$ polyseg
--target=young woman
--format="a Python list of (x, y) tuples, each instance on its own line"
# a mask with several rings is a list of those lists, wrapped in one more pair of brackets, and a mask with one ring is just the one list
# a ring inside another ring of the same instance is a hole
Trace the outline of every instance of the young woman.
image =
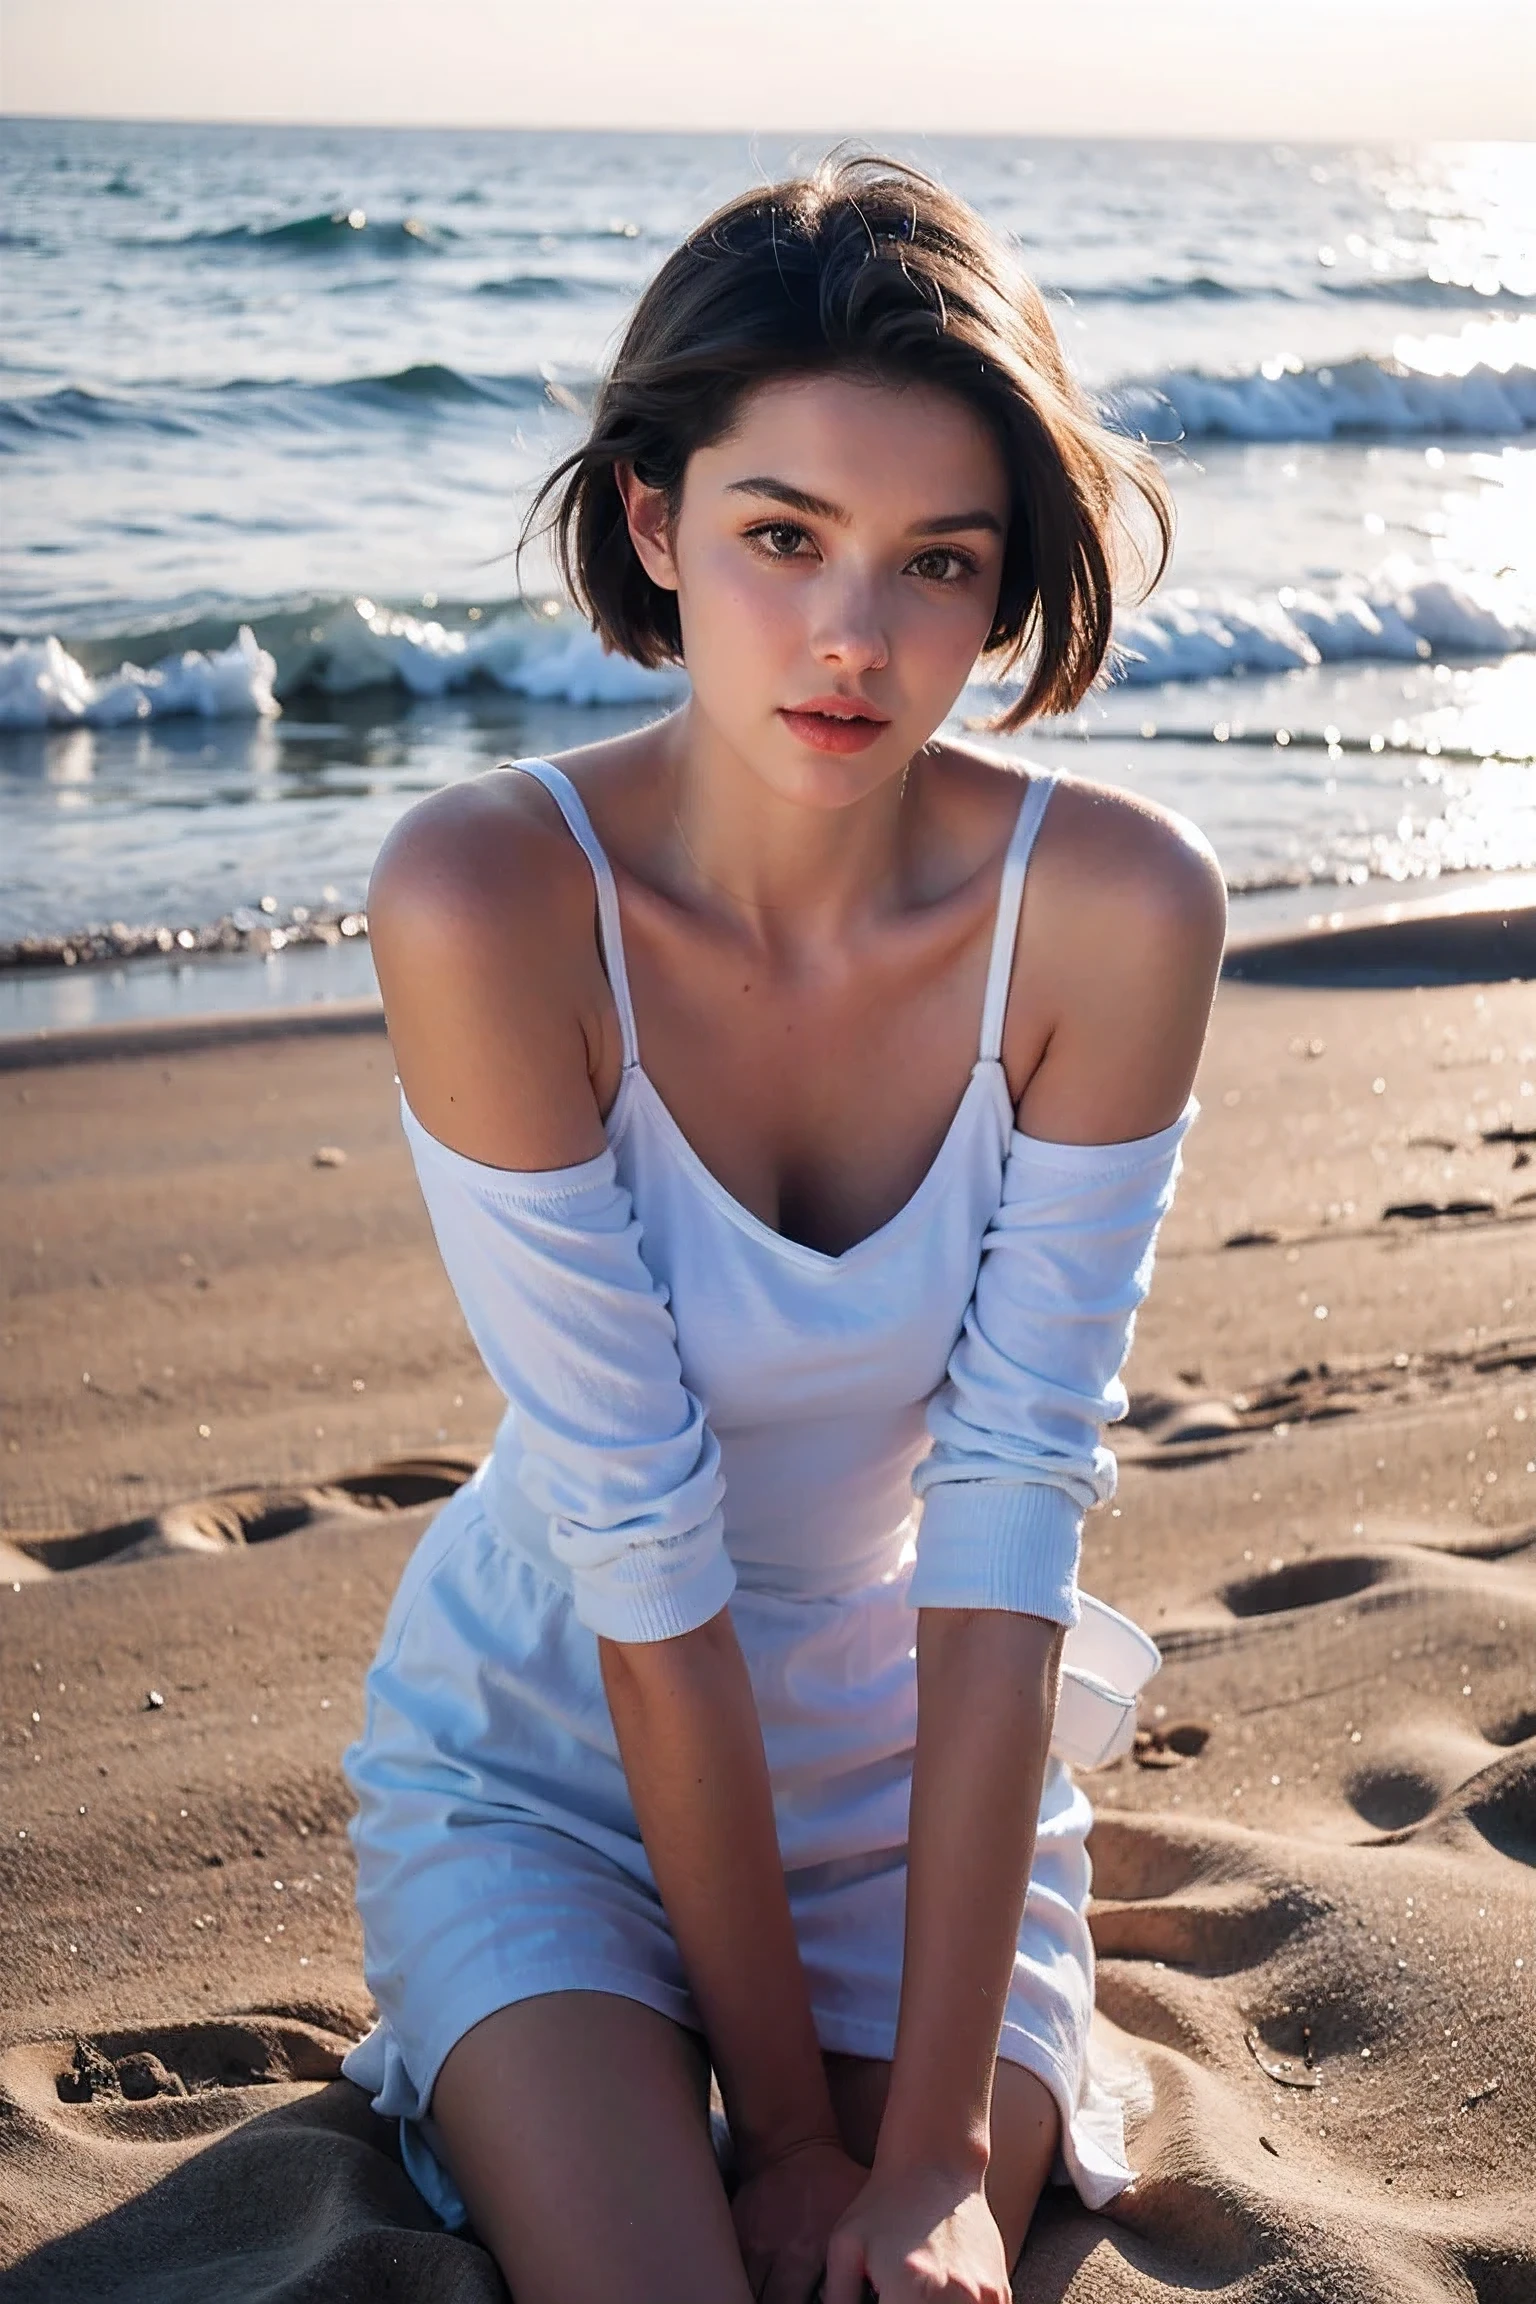
[[(1089, 2072), (1088, 1806), (1065, 1764), (1110, 1746), (1156, 1651), (1074, 1587), (1082, 1515), (1115, 1481), (1101, 1438), (1175, 1174), (1224, 934), (1221, 876), (1197, 832), (1147, 804), (935, 738), (980, 657), (1022, 678), (1006, 727), (1077, 702), (1105, 659), (1121, 510), (1137, 494), (1169, 541), (1156, 469), (1101, 429), (1069, 377), (1041, 300), (979, 218), (925, 178), (881, 162), (845, 162), (737, 200), (697, 229), (641, 298), (583, 444), (545, 491), (569, 586), (611, 648), (688, 668), (689, 701), (644, 730), (447, 789), (409, 813), (379, 859), (369, 911), (413, 1154), (449, 1276), (508, 1409), (487, 1461), (431, 1526), (401, 1582), (349, 1760), (369, 1976), (382, 2019), (347, 2067), (402, 2124), (410, 2172), (449, 2222), (473, 2221), (519, 2304), (801, 2304), (823, 2280), (827, 2301), (1000, 2298), (1056, 2156), (1094, 2205), (1129, 2181), (1117, 2106)], [(731, 2183), (711, 2144), (710, 2071), (730, 2125)]]

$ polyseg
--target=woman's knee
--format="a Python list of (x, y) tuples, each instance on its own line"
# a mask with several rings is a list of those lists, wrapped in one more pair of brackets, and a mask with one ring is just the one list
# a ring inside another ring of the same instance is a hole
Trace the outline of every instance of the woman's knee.
[(588, 2297), (608, 2304), (654, 2299), (747, 2300), (745, 2277), (708, 2131), (708, 2060), (697, 2037), (649, 2008), (613, 1995), (569, 1991), (500, 2010), (472, 2029), (446, 2058), (431, 2099), (431, 2131), (469, 2211), (475, 2233), (494, 2254), (519, 2304), (574, 2304)]

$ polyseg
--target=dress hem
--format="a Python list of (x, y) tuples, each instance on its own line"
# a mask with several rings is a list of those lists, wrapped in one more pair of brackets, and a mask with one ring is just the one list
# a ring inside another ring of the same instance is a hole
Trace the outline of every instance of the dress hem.
[[(478, 2024), (507, 2008), (565, 1991), (594, 1991), (645, 2005), (694, 2033), (702, 2033), (691, 1998), (646, 1975), (586, 1962), (579, 1973), (569, 1964), (549, 1964), (526, 1974), (514, 1990), (501, 1985), (491, 2004), (443, 2029), (426, 2050), (420, 2079), (414, 2075), (384, 2018), (343, 2058), (342, 2074), (369, 2094), (375, 2113), (398, 2121), (402, 2162), (416, 2189), (449, 2230), (463, 2230), (470, 2218), (455, 2182), (424, 2133), (436, 2084), (450, 2053)], [(1076, 2087), (1061, 2061), (1021, 2025), (1004, 2022), (997, 2059), (1029, 2070), (1051, 2091), (1061, 2123), (1057, 2181), (1070, 2183), (1090, 2209), (1098, 2210), (1136, 2180), (1124, 2151), (1123, 2114), (1117, 2099), (1087, 2076), (1085, 2088)], [(892, 2061), (895, 2026), (816, 2009), (811, 2013), (822, 2052)]]

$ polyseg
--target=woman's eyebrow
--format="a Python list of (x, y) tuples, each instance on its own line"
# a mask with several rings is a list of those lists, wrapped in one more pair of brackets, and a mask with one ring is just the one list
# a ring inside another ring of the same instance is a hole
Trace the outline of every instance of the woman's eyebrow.
[(741, 493), (769, 498), (797, 511), (844, 525), (848, 523), (848, 514), (840, 507), (772, 476), (759, 475), (727, 484), (726, 493)]
[[(726, 484), (726, 493), (741, 493), (767, 498), (801, 513), (847, 526), (850, 515), (836, 504), (770, 475), (757, 475)], [(907, 533), (916, 536), (937, 536), (966, 531), (982, 531), (1002, 536), (1004, 524), (989, 510), (981, 508), (913, 522)]]
[(946, 515), (914, 523), (908, 533), (915, 535), (940, 535), (962, 531), (985, 531), (1001, 537), (1003, 533), (1003, 524), (991, 511), (983, 508), (960, 513)]

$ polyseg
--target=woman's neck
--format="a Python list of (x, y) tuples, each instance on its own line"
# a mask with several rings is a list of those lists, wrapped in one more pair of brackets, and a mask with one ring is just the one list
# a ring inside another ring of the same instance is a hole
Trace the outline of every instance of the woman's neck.
[(669, 835), (679, 877), (696, 887), (715, 909), (731, 913), (749, 933), (777, 940), (827, 939), (891, 908), (903, 878), (918, 782), (916, 761), (845, 804), (799, 799), (775, 790), (689, 705), (669, 726), (662, 756), (662, 789), (670, 804)]

